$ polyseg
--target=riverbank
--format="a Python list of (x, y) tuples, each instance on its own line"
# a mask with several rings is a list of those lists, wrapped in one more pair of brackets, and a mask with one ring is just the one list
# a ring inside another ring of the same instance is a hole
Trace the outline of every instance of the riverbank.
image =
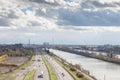
[[(80, 66), (78, 66), (77, 64), (76, 65), (74, 65), (55, 55), (55, 54), (52, 53), (50, 54), (56, 60), (56, 62), (58, 62), (75, 80), (97, 80), (97, 79), (95, 79), (96, 78), (90, 75), (89, 73), (90, 72), (82, 68), (81, 70)], [(77, 65), (77, 66), (76, 65)]]
[(74, 64), (72, 65), (78, 64), (82, 67), (81, 68), (88, 70), (90, 73), (90, 75), (93, 75), (96, 79), (100, 80), (104, 80), (104, 76), (105, 78), (105, 80), (119, 80), (120, 78), (119, 74), (120, 72), (120, 65), (118, 65), (111, 63), (96, 59), (82, 56), (80, 55), (73, 54), (71, 53), (58, 50), (53, 49), (49, 49), (50, 51), (51, 52), (52, 52), (56, 55), (70, 63)]
[(73, 54), (81, 55), (86, 57), (93, 58), (101, 60), (112, 63), (119, 64), (120, 66), (120, 60), (119, 60), (112, 58), (102, 55), (103, 56), (92, 54), (91, 54), (84, 52), (80, 52), (67, 48), (57, 48), (59, 47), (55, 48), (55, 49), (67, 52), (69, 52)]

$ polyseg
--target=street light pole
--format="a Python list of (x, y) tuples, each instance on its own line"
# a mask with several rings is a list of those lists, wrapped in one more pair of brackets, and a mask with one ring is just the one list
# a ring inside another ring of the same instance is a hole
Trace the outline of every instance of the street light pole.
[(105, 80), (105, 74), (104, 76), (104, 80)]

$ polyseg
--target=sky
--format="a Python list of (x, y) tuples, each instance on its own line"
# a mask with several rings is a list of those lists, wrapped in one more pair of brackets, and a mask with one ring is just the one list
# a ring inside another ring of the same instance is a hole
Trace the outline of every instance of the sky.
[(20, 43), (27, 44), (29, 39), (30, 39), (32, 44), (41, 44), (44, 42), (48, 42), (51, 44), (68, 44), (89, 45), (96, 45), (111, 44), (120, 45), (120, 0), (0, 0), (0, 44), (9, 44)]

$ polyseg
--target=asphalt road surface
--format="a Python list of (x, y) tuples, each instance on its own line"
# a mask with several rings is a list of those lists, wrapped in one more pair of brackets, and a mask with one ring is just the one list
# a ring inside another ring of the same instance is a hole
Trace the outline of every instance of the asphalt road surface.
[[(35, 75), (34, 80), (49, 80), (49, 74), (47, 69), (40, 55), (39, 56), (40, 52), (37, 51), (37, 53), (36, 51), (37, 55), (35, 59), (36, 63), (35, 62), (36, 67), (36, 71)], [(38, 78), (38, 77), (41, 73), (42, 71), (43, 73), (43, 78)]]
[[(22, 69), (19, 71), (15, 73), (12, 73), (12, 74), (8, 76), (3, 79), (0, 80), (8, 80), (13, 76), (17, 76), (16, 80), (23, 80), (25, 76), (30, 70), (35, 69), (36, 69), (36, 71), (35, 75), (34, 80), (49, 80), (49, 74), (47, 69), (40, 55), (40, 51), (39, 53), (36, 49), (35, 61), (32, 63), (34, 64), (32, 64), (28, 67), (24, 69)], [(43, 74), (43, 78), (38, 78), (39, 74), (40, 76), (41, 71), (45, 72)], [(39, 60), (41, 61), (38, 61)]]
[[(23, 80), (25, 76), (30, 70), (35, 69), (36, 69), (36, 74), (35, 72), (34, 80), (49, 80), (49, 74), (47, 69), (41, 57), (40, 52), (36, 50), (35, 60), (32, 65), (31, 65), (28, 67), (24, 69), (22, 69), (19, 71), (10, 75), (3, 79), (1, 80), (9, 80), (9, 78), (11, 78), (13, 76), (17, 76), (17, 79), (15, 80)], [(56, 74), (58, 78), (58, 80), (74, 80), (72, 76), (62, 67), (53, 59), (48, 55), (46, 55), (47, 60), (48, 60), (54, 69)], [(39, 76), (42, 71), (43, 73), (43, 78), (37, 77)]]
[(60, 67), (62, 66), (58, 64), (55, 60), (50, 57), (51, 56), (46, 55), (47, 60), (48, 60), (54, 69), (57, 75), (58, 79), (59, 80), (74, 80), (72, 76), (62, 67)]
[(34, 68), (35, 68), (34, 64), (36, 63), (34, 61), (33, 64), (30, 66), (24, 69), (24, 68), (17, 72), (15, 72), (8, 76), (3, 79), (0, 80), (9, 80), (12, 76), (16, 76), (17, 77), (16, 80), (23, 80), (23, 79), (28, 72)]

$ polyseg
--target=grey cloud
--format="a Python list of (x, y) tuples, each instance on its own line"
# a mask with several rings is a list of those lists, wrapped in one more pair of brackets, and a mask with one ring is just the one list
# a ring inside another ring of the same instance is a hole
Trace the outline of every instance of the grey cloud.
[(79, 10), (75, 12), (67, 9), (60, 9), (59, 12), (59, 19), (57, 23), (59, 25), (66, 25), (81, 26), (120, 26), (120, 21), (119, 16), (120, 18), (120, 12), (118, 12), (116, 13), (110, 10), (93, 11), (90, 12), (90, 11)]
[(0, 18), (0, 26), (3, 26), (1, 27), (6, 26), (10, 26), (10, 21), (6, 18)]
[(120, 6), (120, 2), (115, 2), (116, 5)]
[(105, 2), (103, 3), (97, 0), (83, 0), (80, 6), (83, 8), (103, 8), (112, 7), (116, 7), (120, 6), (120, 2), (116, 2), (110, 3)]
[[(120, 6), (120, 0), (119, 2), (115, 2), (109, 3), (110, 2), (105, 2), (103, 3), (99, 1), (101, 0), (81, 0), (81, 3), (79, 3), (79, 0), (78, 1), (76, 0), (63, 0), (67, 3), (69, 3), (74, 2), (79, 4), (79, 6), (81, 6), (83, 8), (102, 8), (111, 7), (115, 7)], [(29, 0), (29, 1), (38, 3), (39, 4), (44, 4), (44, 5), (47, 4), (51, 6), (55, 6), (53, 8), (57, 6), (65, 7), (60, 3), (59, 4), (59, 0), (57, 1), (58, 0), (54, 0), (54, 2), (48, 2), (44, 0)], [(66, 6), (67, 6), (67, 5), (66, 4)], [(48, 6), (48, 7), (49, 7), (50, 6)], [(46, 5), (46, 6), (47, 6), (47, 5)]]
[(8, 18), (14, 19), (18, 19), (19, 18), (15, 13), (15, 11), (11, 10), (10, 11), (10, 12), (7, 17)]
[(0, 16), (5, 18), (16, 19), (19, 17), (15, 14), (15, 11), (11, 10), (10, 9), (8, 13), (7, 11), (1, 13)]
[(10, 9), (10, 10), (3, 13), (1, 13), (0, 18), (0, 26), (3, 26), (1, 27), (5, 26), (9, 27), (11, 25), (11, 21), (14, 19), (18, 19), (19, 18), (18, 15), (16, 15), (14, 10)]
[(59, 29), (71, 30), (79, 31), (83, 31), (90, 30), (85, 28), (74, 26), (63, 26), (58, 28), (61, 28)]
[[(69, 8), (65, 8), (63, 7), (56, 9), (54, 8), (50, 9), (52, 8), (48, 8), (47, 7), (46, 12), (44, 12), (40, 9), (37, 10), (36, 15), (39, 16), (43, 17), (48, 18), (56, 19), (57, 17), (57, 21), (56, 23), (61, 26), (67, 25), (70, 26), (68, 25), (77, 26), (120, 26), (120, 21), (119, 16), (120, 18), (120, 14), (119, 10), (118, 12), (115, 12), (110, 9), (104, 9), (104, 8), (109, 7), (115, 7), (120, 4), (118, 3), (120, 2), (108, 3), (102, 3), (98, 1), (92, 0), (83, 0), (83, 2), (79, 5), (83, 7), (81, 8), (79, 7), (76, 11), (76, 9), (74, 10)], [(84, 8), (88, 9), (91, 8), (103, 8), (103, 9), (104, 10), (92, 11), (85, 11)]]
[(40, 4), (44, 4), (45, 5), (46, 3), (46, 6), (52, 5), (53, 6), (58, 6), (59, 5), (58, 2), (54, 1), (55, 2), (48, 2), (44, 0), (28, 0), (31, 2), (35, 2)]
[(32, 24), (29, 26), (41, 26), (41, 24), (39, 22), (35, 21), (30, 21), (28, 22)]
[[(43, 5), (45, 4), (49, 4), (44, 6), (46, 6), (47, 7), (42, 7), (35, 9), (36, 13), (37, 18), (38, 17), (42, 17), (45, 18), (49, 20), (50, 17), (52, 20), (56, 20), (57, 22), (55, 23), (59, 26), (65, 26), (63, 25), (68, 26), (120, 26), (120, 21), (119, 16), (120, 18), (120, 12), (115, 12), (109, 9), (110, 10), (106, 10), (102, 9), (104, 10), (92, 11), (85, 11), (84, 8), (88, 9), (91, 8), (99, 8), (112, 7), (116, 7), (116, 5), (120, 5), (120, 3), (119, 2), (109, 3), (102, 3), (98, 1), (90, 0), (83, 0), (83, 2), (78, 6), (83, 6), (80, 8), (81, 7), (76, 7), (74, 8), (78, 8), (74, 10), (71, 6), (71, 8), (65, 8), (65, 6), (61, 6), (57, 8), (55, 7), (58, 6), (59, 6), (59, 2), (54, 1), (54, 3), (50, 2), (46, 2), (45, 0), (28, 0), (31, 2), (35, 2), (41, 5), (42, 3)], [(10, 11), (6, 17), (0, 18), (0, 25), (3, 26), (9, 26), (11, 21), (9, 20), (16, 19), (16, 20), (21, 16), (18, 16), (16, 15), (14, 10), (10, 10)], [(39, 26), (42, 25), (38, 22), (34, 21), (29, 22), (28, 20), (28, 23), (31, 23), (30, 26)], [(41, 9), (45, 8), (46, 10), (45, 12)], [(75, 30), (79, 28), (70, 28)], [(47, 6), (49, 5), (54, 7), (52, 7), (52, 8)], [(31, 4), (30, 6), (32, 6)]]
[(45, 8), (46, 10), (46, 12), (42, 11), (42, 9), (40, 7), (37, 11), (36, 9), (36, 15), (39, 16), (49, 18), (53, 18), (53, 19), (57, 17), (58, 16), (58, 12), (57, 11), (59, 10), (55, 9), (49, 9)]

